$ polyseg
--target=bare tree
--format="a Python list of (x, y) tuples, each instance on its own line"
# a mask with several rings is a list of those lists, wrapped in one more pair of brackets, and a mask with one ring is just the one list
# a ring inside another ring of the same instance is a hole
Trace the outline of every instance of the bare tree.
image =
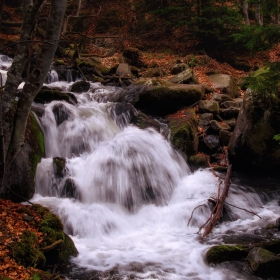
[(17, 51), (7, 77), (7, 81), (5, 86), (2, 100), (3, 124), (5, 142), (5, 147), (1, 147), (3, 151), (5, 159), (5, 168), (6, 170), (24, 145), (24, 135), (29, 114), (33, 100), (42, 86), (49, 69), (57, 47), (66, 6), (66, 0), (51, 0), (50, 5), (45, 38), (41, 45), (41, 49), (39, 54), (36, 58), (36, 62), (33, 70), (27, 78), (22, 92), (16, 103), (17, 91), (18, 86), (22, 80), (22, 73), (25, 65), (29, 57), (28, 51), (30, 42), (32, 42), (31, 37), (36, 24), (38, 12), (44, 0), (24, 0), (23, 7), (23, 22), (21, 30), (20, 41), (18, 45)]

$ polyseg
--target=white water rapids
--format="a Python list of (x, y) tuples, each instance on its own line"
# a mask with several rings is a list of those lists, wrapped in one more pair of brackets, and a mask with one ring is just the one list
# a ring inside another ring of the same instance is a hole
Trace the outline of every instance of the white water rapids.
[[(151, 129), (142, 130), (128, 123), (128, 117), (124, 113), (121, 125), (115, 120), (112, 113), (114, 102), (103, 102), (101, 97), (112, 96), (118, 90), (111, 87), (104, 87), (98, 83), (91, 85), (89, 92), (76, 95), (79, 104), (73, 105), (58, 101), (43, 105), (45, 112), (40, 120), (45, 137), (46, 156), (37, 167), (36, 184), (36, 193), (32, 201), (46, 206), (58, 214), (64, 225), (64, 229), (72, 238), (79, 252), (78, 256), (72, 259), (73, 269), (68, 275), (69, 279), (144, 279), (181, 280), (258, 279), (239, 269), (224, 266), (210, 267), (204, 263), (204, 254), (211, 244), (220, 244), (225, 237), (238, 235), (247, 236), (256, 235), (259, 229), (278, 218), (279, 207), (276, 200), (263, 199), (249, 188), (232, 183), (227, 202), (257, 213), (262, 219), (240, 209), (228, 206), (227, 220), (217, 226), (206, 241), (202, 241), (198, 232), (199, 227), (209, 218), (210, 211), (206, 200), (211, 196), (215, 196), (218, 184), (217, 179), (210, 170), (199, 170), (192, 173), (182, 157), (161, 134)], [(53, 157), (66, 157), (66, 167), (62, 177), (55, 177), (54, 172)], [(67, 198), (63, 193), (67, 180), (72, 182), (75, 188), (75, 198)], [(71, 84), (57, 81), (47, 86), (68, 90)], [(89, 273), (114, 271), (110, 278), (107, 273), (103, 278), (95, 278)], [(194, 208), (202, 204), (195, 212), (189, 226), (188, 222)]]

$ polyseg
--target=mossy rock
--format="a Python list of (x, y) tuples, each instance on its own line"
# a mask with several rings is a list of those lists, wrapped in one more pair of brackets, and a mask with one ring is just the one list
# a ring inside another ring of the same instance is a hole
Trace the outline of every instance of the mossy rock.
[(188, 158), (188, 162), (191, 168), (195, 170), (199, 168), (205, 168), (209, 166), (207, 159), (207, 157), (203, 154), (195, 154), (197, 155), (193, 155), (189, 157)]
[[(45, 154), (44, 136), (39, 124), (33, 113), (30, 113), (28, 120), (26, 129), (25, 134), (25, 144), (23, 148), (19, 153), (6, 172), (5, 180), (5, 184), (11, 188), (12, 192), (8, 190), (6, 194), (1, 194), (6, 198), (10, 199), (15, 202), (20, 202), (24, 199), (31, 199), (34, 194), (35, 190), (35, 177), (37, 165)], [(22, 199), (18, 196), (24, 197)], [(15, 195), (16, 192), (19, 196)]]
[(66, 159), (61, 157), (54, 157), (53, 160), (54, 173), (56, 178), (63, 178), (65, 176), (66, 164)]
[(34, 204), (30, 208), (42, 216), (42, 220), (38, 226), (40, 231), (40, 232), (44, 233), (44, 238), (40, 245), (42, 251), (43, 251), (46, 258), (46, 264), (50, 264), (50, 265), (62, 263), (68, 263), (70, 256), (77, 256), (78, 252), (71, 238), (63, 232), (63, 226), (60, 219), (46, 208), (40, 205)]
[(14, 257), (17, 263), (26, 267), (31, 267), (29, 266), (41, 268), (44, 267), (46, 260), (45, 256), (43, 254), (39, 249), (39, 245), (37, 237), (34, 232), (27, 230), (25, 230), (20, 237), (20, 241), (15, 244), (14, 249)]
[(86, 81), (80, 81), (76, 82), (72, 85), (71, 90), (73, 92), (79, 93), (83, 92), (87, 92), (88, 91), (90, 87), (90, 83)]
[(71, 100), (69, 95), (58, 90), (49, 88), (43, 87), (38, 93), (35, 98), (34, 101), (35, 102), (43, 104), (52, 102), (52, 101), (56, 100), (61, 101), (65, 101), (69, 103), (73, 103)]
[(184, 110), (184, 114), (178, 118), (175, 113), (175, 115), (170, 115), (166, 118), (169, 122), (169, 126), (171, 130), (171, 142), (174, 146), (185, 154), (185, 155), (190, 156), (196, 154), (198, 149), (198, 143), (199, 143), (197, 135), (197, 121), (194, 109), (189, 108), (189, 109)]
[(227, 261), (240, 261), (247, 256), (249, 249), (241, 245), (218, 245), (210, 248), (207, 252), (205, 256), (205, 259), (206, 263), (211, 264), (218, 264)]
[(279, 277), (280, 257), (265, 249), (258, 247), (254, 247), (249, 253), (247, 259), (254, 274), (258, 275), (259, 276), (267, 278), (270, 277), (274, 277), (278, 278)]

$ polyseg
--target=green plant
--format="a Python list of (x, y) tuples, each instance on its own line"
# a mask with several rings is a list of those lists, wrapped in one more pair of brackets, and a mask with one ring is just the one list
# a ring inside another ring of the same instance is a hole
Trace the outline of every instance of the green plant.
[(280, 144), (280, 134), (275, 134), (277, 135), (274, 135), (273, 139), (278, 142), (279, 146)]

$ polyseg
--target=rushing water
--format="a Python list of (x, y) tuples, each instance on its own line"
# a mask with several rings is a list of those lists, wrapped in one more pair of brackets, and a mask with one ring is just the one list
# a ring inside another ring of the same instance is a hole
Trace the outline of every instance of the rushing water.
[[(224, 222), (217, 226), (204, 242), (197, 233), (200, 226), (208, 219), (210, 212), (207, 199), (217, 193), (218, 180), (210, 170), (204, 169), (192, 173), (182, 157), (162, 135), (152, 129), (141, 130), (129, 123), (129, 115), (123, 112), (121, 120), (114, 115), (115, 102), (110, 102), (118, 92), (116, 88), (103, 86), (97, 83), (91, 85), (89, 92), (77, 95), (78, 105), (57, 101), (42, 106), (45, 112), (40, 121), (45, 136), (46, 156), (37, 167), (36, 182), (36, 193), (32, 201), (46, 205), (61, 217), (66, 233), (71, 235), (79, 252), (78, 256), (72, 259), (72, 264), (68, 271), (68, 279), (146, 279), (179, 280), (190, 279), (194, 280), (227, 279), (260, 279), (249, 275), (239, 264), (214, 267), (207, 266), (204, 262), (204, 254), (211, 244), (240, 241), (241, 239), (263, 237), (259, 229), (278, 218), (279, 206), (277, 200), (279, 196), (276, 191), (270, 195), (264, 195), (261, 188), (257, 193), (241, 181), (231, 185), (227, 202), (258, 214), (261, 218), (227, 204), (227, 213), (224, 217)], [(61, 175), (56, 175), (53, 157), (65, 157), (66, 166)], [(71, 83), (55, 81), (47, 86), (69, 90)], [(203, 205), (196, 210), (188, 226), (193, 209), (199, 205)]]

